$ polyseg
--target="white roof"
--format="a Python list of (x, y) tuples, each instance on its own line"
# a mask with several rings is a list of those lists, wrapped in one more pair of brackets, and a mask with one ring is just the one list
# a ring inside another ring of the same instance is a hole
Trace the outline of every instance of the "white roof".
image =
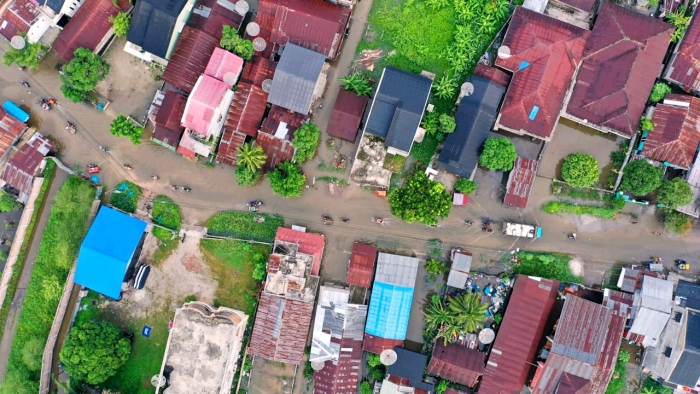
[(417, 276), (417, 272), (419, 264), (418, 258), (382, 253), (378, 253), (375, 281), (393, 285), (414, 288)]
[(535, 237), (535, 226), (516, 223), (505, 222), (503, 232), (509, 235), (520, 237)]
[(463, 272), (451, 269), (448, 276), (447, 285), (453, 287), (463, 289), (466, 287), (466, 283), (468, 279), (468, 274)]
[(662, 333), (664, 328), (670, 317), (670, 313), (666, 313), (646, 308), (640, 308), (637, 313), (634, 319), (631, 327), (628, 333), (628, 340), (632, 334), (643, 335), (642, 345), (645, 347), (650, 346), (655, 346)]
[(343, 333), (344, 323), (348, 307), (349, 293), (349, 289), (321, 286), (320, 288), (314, 323), (310, 357), (311, 363), (316, 361), (323, 362), (330, 360), (337, 360), (340, 352), (340, 346), (339, 341), (332, 343), (331, 338), (341, 339)]
[(655, 310), (666, 313), (670, 313), (673, 305), (673, 282), (649, 276), (644, 276), (641, 291), (641, 307)]

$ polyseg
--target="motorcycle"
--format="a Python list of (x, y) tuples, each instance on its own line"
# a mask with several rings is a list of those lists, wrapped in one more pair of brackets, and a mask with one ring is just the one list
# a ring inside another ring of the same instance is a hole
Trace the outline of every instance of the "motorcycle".
[(41, 98), (38, 102), (38, 104), (40, 104), (44, 110), (51, 110), (51, 106), (48, 100), (44, 98)]
[(109, 153), (111, 150), (109, 148), (102, 146), (99, 147), (101, 151), (105, 153)]
[(76, 131), (76, 126), (72, 122), (68, 121), (66, 125), (66, 130), (70, 131), (70, 133), (74, 134)]
[(123, 168), (127, 170), (132, 170), (132, 167), (131, 166), (127, 164), (123, 164)]
[(347, 223), (351, 220), (348, 218), (341, 218), (341, 221), (345, 223)]
[(181, 189), (182, 191), (187, 192), (191, 192), (191, 188), (184, 186), (182, 186)]
[(157, 180), (160, 178), (156, 175), (152, 175), (152, 180)]
[(322, 221), (324, 225), (331, 225), (333, 224), (333, 220), (331, 216), (327, 215), (322, 215)]
[(493, 229), (489, 227), (482, 227), (482, 231), (488, 233), (492, 233), (493, 231)]
[(473, 221), (469, 220), (465, 221), (465, 224), (469, 226), (472, 226), (473, 225)]
[(570, 239), (577, 240), (577, 238), (578, 238), (576, 233), (573, 233), (569, 235), (568, 238)]
[(25, 81), (20, 81), (20, 84), (24, 87), (28, 89), (31, 87), (29, 83)]

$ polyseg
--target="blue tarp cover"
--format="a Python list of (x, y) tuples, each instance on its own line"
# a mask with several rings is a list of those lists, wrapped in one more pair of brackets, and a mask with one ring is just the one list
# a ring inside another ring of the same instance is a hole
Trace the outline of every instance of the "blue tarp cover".
[(11, 115), (21, 121), (26, 123), (29, 119), (29, 114), (27, 113), (14, 103), (8, 100), (3, 104), (3, 108)]
[(371, 297), (365, 332), (383, 338), (390, 339), (405, 340), (407, 328), (410, 315), (414, 288), (408, 287), (398, 286), (375, 281)]
[(127, 268), (145, 230), (147, 225), (144, 221), (134, 218), (108, 207), (101, 207), (81, 246), (75, 276), (75, 282), (97, 292), (117, 300), (121, 292), (121, 287)]

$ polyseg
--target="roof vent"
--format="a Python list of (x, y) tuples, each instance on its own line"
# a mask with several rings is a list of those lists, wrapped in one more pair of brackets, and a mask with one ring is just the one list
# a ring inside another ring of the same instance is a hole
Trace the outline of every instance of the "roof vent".
[(676, 312), (674, 317), (674, 321), (679, 322), (681, 321), (682, 317), (682, 313), (680, 312)]
[(270, 93), (273, 82), (271, 79), (267, 79), (262, 82), (262, 90), (266, 93)]
[(251, 22), (247, 25), (246, 29), (246, 33), (250, 36), (254, 37), (258, 35), (260, 32), (260, 25), (255, 22)]
[(235, 11), (239, 14), (243, 16), (245, 16), (248, 11), (249, 11), (250, 7), (246, 0), (239, 0), (235, 5)]
[(254, 50), (259, 52), (264, 50), (266, 47), (266, 40), (261, 37), (257, 37), (252, 41)]
[(511, 56), (511, 51), (509, 47), (504, 45), (500, 47), (499, 47), (497, 51), (498, 56), (499, 58), (504, 60), (510, 58)]
[(672, 348), (670, 347), (666, 347), (664, 353), (665, 357), (670, 357), (672, 353)]

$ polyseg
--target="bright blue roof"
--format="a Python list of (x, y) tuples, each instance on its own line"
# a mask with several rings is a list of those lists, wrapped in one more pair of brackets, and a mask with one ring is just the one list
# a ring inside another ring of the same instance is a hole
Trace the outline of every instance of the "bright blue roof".
[(8, 113), (22, 122), (27, 122), (30, 116), (28, 113), (23, 110), (17, 105), (11, 101), (7, 100), (3, 105), (3, 109)]
[(114, 299), (119, 299), (123, 279), (133, 254), (139, 243), (147, 225), (144, 221), (134, 218), (108, 207), (102, 207), (98, 213), (80, 248), (74, 282)]
[(405, 340), (411, 308), (414, 289), (410, 287), (398, 286), (375, 281), (372, 291), (365, 332), (372, 335), (387, 339)]

